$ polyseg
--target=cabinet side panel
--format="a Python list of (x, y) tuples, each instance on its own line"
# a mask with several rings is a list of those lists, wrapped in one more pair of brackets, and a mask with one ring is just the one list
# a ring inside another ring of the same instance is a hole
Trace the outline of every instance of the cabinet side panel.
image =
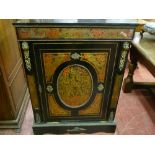
[(2, 59), (5, 70), (6, 76), (9, 81), (12, 79), (12, 74), (14, 74), (15, 70), (15, 68), (20, 58), (19, 48), (18, 47), (16, 33), (14, 28), (12, 24), (12, 20), (0, 20), (0, 37), (1, 35), (0, 43), (1, 47), (0, 45), (1, 54), (0, 52)]
[[(11, 119), (16, 119), (20, 117), (18, 117), (19, 111), (22, 107), (23, 104), (26, 104), (23, 100), (26, 90), (27, 89), (25, 75), (23, 71), (22, 61), (17, 40), (15, 29), (12, 24), (13, 20), (8, 19), (3, 20), (0, 20), (0, 58), (0, 67), (1, 67), (4, 80), (5, 87), (7, 92), (7, 97), (9, 100), (9, 104), (4, 98), (2, 103), (0, 104), (7, 104), (6, 109), (3, 111), (8, 111), (4, 114), (9, 115), (5, 117), (10, 117), (7, 119), (11, 120), (10, 115), (11, 115), (15, 116)], [(8, 107), (9, 105), (10, 109)]]
[(6, 88), (5, 86), (3, 77), (1, 71), (0, 73), (0, 120), (5, 120), (12, 119), (13, 117), (12, 111), (11, 110), (10, 103)]
[(115, 78), (113, 90), (112, 95), (110, 107), (110, 109), (116, 108), (119, 97), (121, 87), (122, 83), (123, 75), (121, 74), (122, 75), (117, 74)]
[(27, 87), (24, 73), (22, 65), (21, 64), (20, 68), (17, 73), (10, 86), (10, 91), (15, 105), (16, 111), (17, 114), (19, 110), (22, 103), (23, 98), (25, 94)]
[(31, 100), (31, 102), (33, 109), (39, 109), (39, 103), (37, 91), (35, 80), (34, 76), (30, 75), (27, 75), (27, 80), (30, 94)]

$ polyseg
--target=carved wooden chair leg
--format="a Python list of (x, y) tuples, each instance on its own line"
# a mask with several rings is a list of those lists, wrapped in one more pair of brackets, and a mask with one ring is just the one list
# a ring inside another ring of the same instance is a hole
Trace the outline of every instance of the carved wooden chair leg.
[(143, 37), (143, 33), (146, 31), (142, 30), (140, 33), (141, 37), (142, 40)]
[(137, 67), (137, 62), (136, 51), (134, 47), (132, 46), (131, 50), (130, 51), (130, 60), (131, 60), (129, 64), (128, 69), (129, 69), (127, 77), (124, 79), (123, 85), (122, 90), (123, 88), (124, 93), (130, 93), (132, 91), (134, 83), (133, 80), (133, 76), (134, 72)]
[(132, 91), (133, 87), (133, 76), (134, 70), (135, 70), (137, 65), (133, 64), (130, 62), (128, 69), (129, 68), (128, 76), (124, 79), (123, 85), (123, 89), (124, 93), (128, 93)]

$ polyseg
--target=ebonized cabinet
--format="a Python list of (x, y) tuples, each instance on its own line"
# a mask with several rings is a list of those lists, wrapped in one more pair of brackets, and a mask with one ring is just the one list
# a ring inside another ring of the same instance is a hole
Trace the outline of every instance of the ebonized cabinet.
[(40, 134), (49, 132), (57, 134), (70, 133), (77, 133), (84, 132), (89, 133), (99, 131), (114, 132), (116, 125), (114, 119), (118, 100), (122, 82), (124, 70), (126, 62), (128, 50), (133, 36), (136, 25), (135, 21), (91, 20), (31, 20), (27, 21), (19, 20), (15, 24), (18, 40), (21, 47), (26, 74), (30, 92), (34, 115), (35, 119), (33, 127), (34, 134)]

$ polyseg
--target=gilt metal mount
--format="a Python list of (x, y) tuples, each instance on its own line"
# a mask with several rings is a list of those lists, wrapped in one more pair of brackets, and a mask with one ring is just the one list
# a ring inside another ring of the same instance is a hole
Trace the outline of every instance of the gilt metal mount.
[(31, 71), (32, 66), (31, 65), (30, 56), (29, 51), (29, 47), (27, 42), (22, 42), (22, 48), (24, 52), (24, 59), (26, 67), (27, 70), (30, 71)]

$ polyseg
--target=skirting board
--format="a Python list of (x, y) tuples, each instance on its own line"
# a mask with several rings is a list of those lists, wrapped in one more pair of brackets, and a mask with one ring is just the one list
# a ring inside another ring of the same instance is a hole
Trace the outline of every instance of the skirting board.
[(0, 129), (11, 128), (17, 129), (21, 128), (22, 123), (24, 119), (25, 114), (27, 107), (28, 103), (30, 99), (29, 93), (28, 89), (27, 89), (23, 98), (22, 104), (19, 111), (17, 118), (14, 120), (0, 121)]

